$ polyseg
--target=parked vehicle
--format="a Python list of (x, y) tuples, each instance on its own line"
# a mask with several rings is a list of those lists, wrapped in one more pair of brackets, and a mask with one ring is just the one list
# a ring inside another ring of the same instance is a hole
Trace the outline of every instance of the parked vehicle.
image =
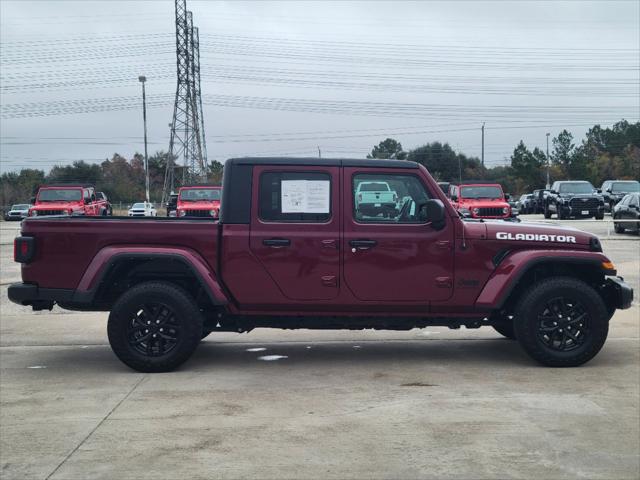
[[(147, 222), (143, 219), (57, 218), (28, 218), (22, 222), (21, 236), (15, 240), (15, 260), (22, 263), (22, 282), (9, 286), (8, 295), (13, 302), (40, 310), (57, 305), (72, 310), (110, 310), (107, 331), (112, 350), (124, 363), (139, 371), (154, 372), (172, 370), (189, 358), (203, 337), (214, 331), (247, 332), (254, 328), (379, 329), (405, 330), (436, 325), (475, 328), (486, 325), (517, 341), (531, 357), (548, 366), (578, 366), (594, 357), (606, 341), (609, 321), (616, 309), (630, 307), (634, 292), (616, 273), (615, 267), (603, 253), (598, 237), (585, 232), (546, 225), (462, 219), (423, 166), (413, 162), (390, 160), (243, 158), (225, 162), (221, 221), (209, 217)], [(358, 209), (358, 185), (375, 180), (397, 188), (404, 202), (391, 217), (363, 215)], [(80, 231), (83, 235), (68, 235), (69, 230)]]
[(220, 209), (221, 191), (221, 187), (212, 185), (196, 185), (192, 186), (185, 186), (180, 188), (177, 201), (176, 214), (177, 217), (211, 217), (218, 218)]
[(398, 193), (391, 188), (388, 182), (363, 180), (355, 187), (356, 193), (356, 208), (359, 213), (364, 216), (374, 217), (381, 214), (390, 217), (396, 212), (398, 205)]
[(529, 214), (534, 212), (533, 201), (533, 194), (522, 194), (516, 204), (516, 208), (520, 214)]
[(633, 180), (606, 180), (602, 185), (598, 192), (602, 194), (604, 201), (605, 211), (612, 213), (615, 206), (626, 195), (630, 193), (636, 193), (640, 192), (640, 182)]
[[(640, 193), (632, 193), (625, 195), (622, 200), (615, 205), (613, 210), (614, 228), (617, 233), (623, 233), (627, 230), (635, 231), (636, 233), (640, 233)], [(615, 220), (636, 220), (636, 222), (631, 221), (615, 222)]]
[(544, 213), (545, 218), (551, 218), (552, 214), (557, 214), (558, 219), (567, 219), (572, 217), (579, 218), (586, 218), (593, 217), (596, 219), (604, 219), (604, 201), (602, 196), (598, 194), (592, 184), (586, 181), (555, 181), (547, 198)]
[(176, 211), (177, 207), (178, 195), (173, 193), (171, 194), (170, 194), (168, 199), (165, 205), (166, 209), (166, 216), (169, 217), (175, 217), (177, 216)]
[(97, 199), (95, 192), (94, 187), (89, 185), (66, 185), (45, 185), (40, 187), (36, 196), (32, 200), (32, 205), (29, 210), (29, 217), (44, 216), (55, 216), (59, 215), (68, 216), (102, 216), (106, 215), (107, 207), (104, 201)]
[(30, 206), (29, 204), (14, 204), (10, 210), (6, 212), (4, 217), (5, 221), (20, 220), (24, 218), (28, 217), (28, 214)]
[(111, 216), (113, 213), (112, 205), (109, 201), (107, 195), (103, 192), (96, 192), (96, 201), (105, 207), (102, 211), (104, 216), (105, 215)]
[(539, 189), (532, 192), (533, 198), (533, 203), (532, 201), (534, 211), (532, 213), (540, 214), (544, 213), (545, 206), (546, 202), (549, 192), (549, 190), (545, 189)]
[(133, 217), (153, 217), (157, 216), (157, 212), (152, 203), (146, 202), (142, 202), (134, 203), (128, 211), (128, 216)]
[(447, 197), (448, 197), (449, 194), (450, 182), (438, 182), (438, 185)]
[(450, 198), (453, 205), (463, 216), (473, 218), (484, 218), (507, 219), (512, 216), (512, 210), (504, 193), (500, 184), (486, 183), (475, 183), (469, 182), (450, 186)]

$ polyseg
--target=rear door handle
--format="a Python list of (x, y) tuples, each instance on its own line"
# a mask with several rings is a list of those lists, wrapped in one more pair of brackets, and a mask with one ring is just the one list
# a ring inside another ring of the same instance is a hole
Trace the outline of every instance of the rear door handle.
[(278, 238), (274, 238), (272, 239), (265, 239), (262, 241), (263, 245), (272, 247), (277, 248), (287, 247), (290, 246), (291, 242), (289, 239)]
[(364, 240), (351, 240), (349, 243), (351, 247), (355, 250), (356, 249), (366, 250), (371, 248), (377, 245), (377, 241), (373, 240), (366, 240), (362, 239)]

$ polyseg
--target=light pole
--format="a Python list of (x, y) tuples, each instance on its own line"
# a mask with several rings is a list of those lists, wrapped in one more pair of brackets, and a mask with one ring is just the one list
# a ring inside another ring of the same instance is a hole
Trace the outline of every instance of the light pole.
[(146, 201), (150, 203), (150, 196), (149, 189), (150, 191), (149, 180), (148, 153), (147, 148), (147, 137), (146, 114), (146, 95), (145, 88), (146, 76), (139, 76), (138, 78), (142, 85), (143, 111), (144, 133), (144, 157), (145, 179), (145, 187)]
[(549, 148), (549, 139), (550, 133), (546, 133), (546, 189), (548, 190), (550, 187), (550, 167)]

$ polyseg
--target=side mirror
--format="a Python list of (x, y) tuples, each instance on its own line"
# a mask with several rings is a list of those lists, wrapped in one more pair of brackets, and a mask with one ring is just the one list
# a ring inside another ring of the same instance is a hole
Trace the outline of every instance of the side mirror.
[(430, 199), (425, 203), (421, 205), (421, 212), (425, 220), (430, 223), (437, 231), (443, 228), (445, 224), (445, 209), (444, 205), (441, 200), (437, 199)]
[(596, 189), (596, 191), (598, 194), (602, 194), (602, 190), (600, 189)]
[(606, 192), (607, 193), (612, 193), (612, 190), (611, 189), (607, 189)]
[(511, 197), (510, 193), (505, 193), (505, 198), (506, 200), (510, 200), (511, 198)]
[(552, 194), (556, 194), (558, 193), (554, 190), (550, 190), (549, 193)]
[(97, 195), (93, 194), (91, 196), (91, 201), (94, 202), (96, 201), (96, 196)]
[(454, 194), (452, 194), (450, 198), (451, 198), (452, 201), (458, 201), (458, 196)]
[(30, 200), (30, 204), (33, 205), (36, 203), (36, 197), (34, 196), (35, 197), (31, 197)]

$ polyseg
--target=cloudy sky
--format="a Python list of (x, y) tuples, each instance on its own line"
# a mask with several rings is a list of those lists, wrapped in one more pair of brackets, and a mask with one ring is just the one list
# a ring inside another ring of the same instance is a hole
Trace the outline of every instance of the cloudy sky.
[[(468, 155), (481, 156), (481, 123), (486, 122), (485, 160), (488, 166), (504, 163), (520, 138), (530, 147), (545, 147), (545, 132), (555, 135), (564, 127), (580, 138), (592, 124), (610, 125), (621, 119), (640, 120), (640, 1), (589, 1), (302, 2), (222, 2), (186, 0), (200, 31), (204, 117), (209, 158), (222, 161), (233, 156), (258, 155), (312, 156), (320, 148), (325, 157), (362, 157), (379, 141), (391, 135), (409, 149), (431, 141), (445, 141)], [(143, 150), (140, 75), (147, 75), (149, 151), (167, 150), (176, 81), (173, 0), (121, 1), (0, 1), (0, 7), (1, 172), (28, 167), (45, 168), (82, 159), (97, 163), (117, 152), (127, 157)]]

